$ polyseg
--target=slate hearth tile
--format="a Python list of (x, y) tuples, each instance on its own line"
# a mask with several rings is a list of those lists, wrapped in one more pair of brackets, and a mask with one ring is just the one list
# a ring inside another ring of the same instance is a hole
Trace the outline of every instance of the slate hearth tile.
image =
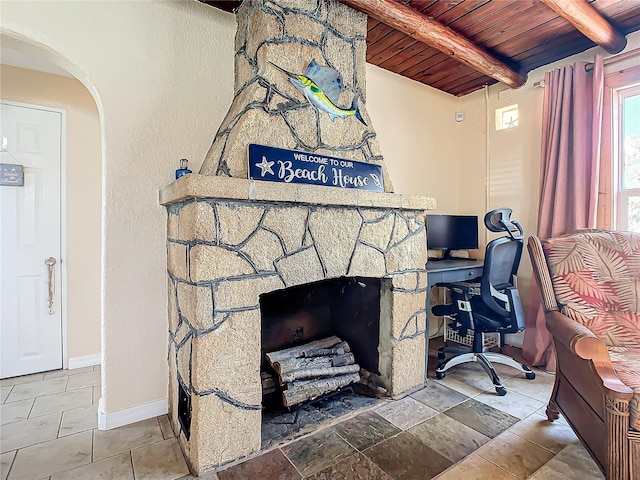
[(402, 431), (374, 412), (366, 412), (339, 424), (334, 427), (337, 432), (354, 447), (359, 450), (363, 450), (372, 446)]
[(470, 399), (444, 412), (444, 414), (458, 421), (491, 438), (495, 437), (512, 426), (519, 421), (519, 419), (473, 399)]
[(347, 458), (339, 463), (332, 466), (316, 474), (305, 478), (305, 480), (392, 480), (392, 478), (388, 475), (378, 466), (361, 453), (358, 453)]
[(222, 471), (218, 472), (218, 478), (221, 480), (240, 480), (258, 478), (266, 480), (297, 480), (302, 478), (295, 468), (278, 448), (260, 456), (251, 459)]
[(489, 441), (488, 437), (444, 414), (440, 414), (410, 429), (409, 432), (415, 436), (432, 449), (454, 462), (460, 461), (466, 456), (470, 454)]
[(289, 459), (303, 476), (308, 476), (317, 473), (351, 455), (357, 451), (351, 446), (333, 429), (328, 429), (301, 439), (282, 448), (282, 450)]
[(432, 408), (438, 411), (443, 411), (461, 403), (469, 398), (469, 397), (440, 383), (432, 381), (429, 381), (426, 387), (409, 396)]
[(427, 480), (434, 477), (451, 466), (452, 462), (423, 443), (414, 436), (406, 432), (403, 432), (364, 451), (365, 455), (384, 470), (393, 480)]

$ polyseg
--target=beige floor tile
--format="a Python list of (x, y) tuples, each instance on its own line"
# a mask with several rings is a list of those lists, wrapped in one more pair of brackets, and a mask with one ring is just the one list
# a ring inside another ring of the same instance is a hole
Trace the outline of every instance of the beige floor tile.
[(12, 390), (7, 399), (7, 402), (17, 401), (40, 396), (64, 392), (67, 384), (67, 377), (61, 377), (52, 379), (15, 385)]
[(0, 380), (0, 386), (4, 387), (5, 386), (10, 386), (28, 383), (39, 381), (43, 379), (44, 373), (37, 373), (35, 374), (27, 375), (9, 378)]
[(461, 462), (456, 464), (435, 478), (439, 480), (514, 480), (517, 478), (478, 455), (471, 455)]
[(23, 401), (11, 402), (0, 405), (0, 425), (4, 425), (10, 423), (27, 419), (33, 405), (34, 399), (21, 400)]
[(441, 380), (434, 380), (446, 386), (470, 397), (474, 397), (484, 392), (494, 388), (492, 382), (486, 373), (479, 364), (470, 364), (468, 365), (461, 365), (454, 367), (446, 372), (446, 377)]
[(4, 387), (0, 387), (0, 403), (4, 403), (7, 398), (12, 390), (13, 386), (2, 386)]
[(58, 436), (61, 437), (97, 428), (97, 405), (90, 405), (85, 407), (65, 411), (62, 415), (62, 419), (59, 434)]
[(532, 475), (528, 480), (604, 480), (605, 478), (600, 471), (595, 463), (583, 447), (579, 444), (571, 444), (564, 449), (550, 461)]
[(59, 413), (12, 423), (3, 426), (0, 430), (0, 447), (2, 453), (55, 439), (57, 437), (61, 416)]
[(536, 378), (532, 380), (529, 380), (523, 377), (514, 377), (504, 382), (504, 385), (508, 392), (514, 391), (524, 395), (528, 396), (544, 403), (548, 403), (553, 388), (554, 380), (554, 376), (541, 372), (536, 372)]
[(566, 425), (559, 422), (550, 422), (544, 417), (536, 414), (530, 416), (514, 425), (509, 431), (558, 454), (564, 447), (578, 440), (571, 428)]
[(518, 418), (526, 418), (544, 405), (542, 402), (518, 393), (514, 391), (508, 391), (505, 396), (499, 396), (493, 391), (484, 393), (474, 398), (479, 401)]
[(50, 395), (46, 395), (36, 398), (29, 418), (32, 418), (53, 413), (57, 413), (68, 410), (92, 405), (92, 387), (87, 387), (81, 389)]
[(170, 439), (159, 443), (154, 444), (138, 449), (132, 450), (131, 455), (133, 463), (135, 478), (137, 480), (174, 480), (189, 473), (188, 469), (181, 451), (176, 439)]
[(48, 379), (71, 375), (76, 375), (82, 373), (88, 372), (93, 370), (93, 366), (88, 366), (90, 367), (85, 367), (68, 370), (68, 369), (55, 370), (44, 373), (44, 379)]
[(551, 459), (555, 454), (532, 443), (525, 439), (507, 431), (503, 433), (488, 443), (478, 450), (477, 454), (505, 470), (520, 479), (525, 479)]
[(16, 453), (16, 451), (12, 451), (0, 454), (0, 480), (6, 480), (13, 461)]
[[(542, 416), (543, 418), (548, 419), (546, 412), (547, 404), (544, 405), (544, 406), (536, 411), (536, 415)], [(562, 424), (570, 427), (569, 423), (567, 421), (561, 413), (559, 417), (556, 421), (555, 419), (553, 423), (560, 423)]]
[(110, 458), (86, 465), (51, 476), (51, 480), (87, 480), (91, 479), (112, 480), (134, 480), (134, 477), (130, 453), (128, 452)]
[(168, 415), (163, 415), (158, 417), (159, 422), (164, 439), (176, 438), (171, 426), (170, 421)]
[(39, 478), (68, 470), (91, 463), (91, 432), (88, 431), (25, 448), (18, 451), (11, 470), (9, 480), (31, 480), (35, 478)]
[(92, 387), (93, 389), (93, 397), (92, 401), (94, 405), (97, 405), (101, 396), (101, 385), (96, 385)]
[(94, 461), (100, 460), (112, 456), (137, 448), (159, 442), (164, 440), (157, 418), (152, 418), (143, 421), (110, 430), (102, 431), (94, 430)]
[(101, 371), (90, 371), (76, 375), (74, 375), (69, 377), (69, 382), (67, 386), (67, 391), (96, 385), (100, 385), (101, 379)]
[(408, 429), (438, 414), (439, 412), (408, 396), (402, 399), (389, 401), (377, 408), (376, 407), (375, 412), (397, 427), (404, 430)]

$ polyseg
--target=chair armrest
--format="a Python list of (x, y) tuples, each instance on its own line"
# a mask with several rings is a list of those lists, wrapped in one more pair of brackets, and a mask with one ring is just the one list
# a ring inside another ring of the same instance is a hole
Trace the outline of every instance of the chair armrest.
[(634, 392), (620, 380), (614, 370), (611, 361), (606, 345), (587, 328), (583, 325), (571, 319), (557, 311), (548, 311), (546, 315), (546, 326), (556, 341), (560, 342), (573, 353), (584, 360), (590, 360), (593, 364), (595, 370), (602, 382), (606, 395), (620, 399), (629, 401)]
[(530, 236), (528, 240), (527, 246), (531, 260), (534, 273), (542, 298), (545, 312), (554, 311), (559, 309), (555, 296), (551, 279), (545, 255), (540, 239), (535, 236)]

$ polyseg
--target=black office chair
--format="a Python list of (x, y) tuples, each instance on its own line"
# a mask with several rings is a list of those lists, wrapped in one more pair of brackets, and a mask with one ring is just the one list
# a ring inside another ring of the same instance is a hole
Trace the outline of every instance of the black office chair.
[(515, 282), (523, 248), (524, 232), (519, 223), (510, 220), (512, 209), (502, 208), (488, 212), (484, 218), (485, 225), (491, 232), (507, 232), (506, 236), (497, 238), (488, 243), (486, 247), (482, 276), (470, 283), (466, 282), (442, 283), (436, 285), (449, 289), (452, 304), (433, 306), (432, 313), (437, 316), (449, 316), (452, 320), (448, 327), (455, 330), (463, 338), (471, 331), (473, 335), (473, 345), (471, 349), (464, 347), (446, 347), (439, 349), (438, 358), (445, 359), (447, 353), (456, 353), (453, 357), (439, 364), (436, 369), (436, 378), (443, 379), (447, 370), (462, 363), (475, 362), (480, 364), (492, 380), (497, 394), (501, 396), (507, 393), (492, 365), (492, 362), (510, 366), (524, 373), (527, 379), (535, 379), (535, 374), (528, 365), (521, 364), (507, 355), (485, 351), (483, 333), (498, 333), (500, 337), (500, 348), (504, 347), (504, 335), (522, 331), (525, 326), (524, 314)]

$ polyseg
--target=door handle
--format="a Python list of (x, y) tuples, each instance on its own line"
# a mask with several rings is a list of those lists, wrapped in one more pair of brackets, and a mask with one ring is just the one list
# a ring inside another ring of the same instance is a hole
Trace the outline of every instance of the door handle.
[(48, 257), (44, 262), (48, 269), (48, 301), (49, 315), (54, 315), (53, 303), (54, 305), (55, 285), (55, 277), (54, 275), (56, 260), (54, 257)]

